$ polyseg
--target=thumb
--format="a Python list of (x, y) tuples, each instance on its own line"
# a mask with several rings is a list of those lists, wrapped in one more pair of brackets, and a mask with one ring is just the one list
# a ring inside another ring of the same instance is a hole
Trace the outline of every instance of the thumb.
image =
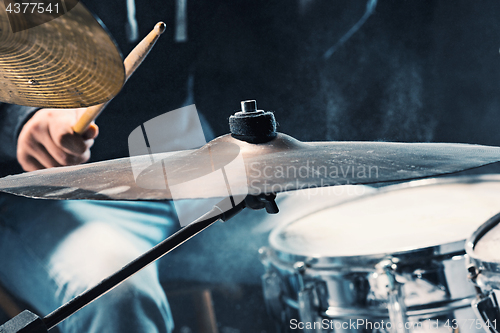
[(82, 138), (85, 140), (93, 139), (96, 138), (99, 132), (98, 126), (94, 123), (91, 123), (86, 131), (82, 134)]

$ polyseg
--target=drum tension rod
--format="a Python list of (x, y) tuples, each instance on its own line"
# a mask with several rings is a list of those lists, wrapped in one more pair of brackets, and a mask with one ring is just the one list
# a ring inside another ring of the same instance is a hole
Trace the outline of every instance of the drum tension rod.
[(477, 281), (476, 281), (479, 274), (479, 272), (475, 265), (471, 265), (467, 267), (468, 273), (469, 271), (468, 278), (473, 284), (476, 292), (476, 297), (479, 299), (485, 296), (484, 295), (482, 292), (481, 288), (477, 285)]
[(27, 309), (1, 326), (0, 327), (0, 333), (46, 333), (52, 328), (98, 298), (105, 294), (136, 273), (182, 244), (219, 220), (225, 222), (240, 212), (246, 207), (257, 210), (265, 208), (268, 213), (273, 214), (278, 213), (278, 207), (275, 201), (276, 194), (262, 194), (258, 195), (247, 195), (244, 200), (229, 210), (225, 211), (219, 207), (227, 207), (228, 201), (234, 202), (230, 196), (213, 206), (212, 210), (185, 227), (181, 229), (157, 245), (93, 287), (89, 289), (54, 311), (43, 318), (39, 317)]

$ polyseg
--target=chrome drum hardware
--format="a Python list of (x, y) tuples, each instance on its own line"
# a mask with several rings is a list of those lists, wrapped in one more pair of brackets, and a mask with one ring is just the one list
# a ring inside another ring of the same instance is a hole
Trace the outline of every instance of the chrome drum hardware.
[(272, 231), (269, 237), (270, 246), (260, 249), (261, 260), (267, 270), (262, 279), (264, 295), (269, 312), (278, 324), (281, 332), (389, 332), (393, 333), (420, 332), (483, 332), (484, 323), (477, 319), (470, 305), (476, 297), (476, 287), (468, 281), (466, 266), (465, 240), (479, 226), (500, 210), (500, 177), (492, 176), (462, 177), (426, 180), (391, 186), (331, 206), (284, 223)]

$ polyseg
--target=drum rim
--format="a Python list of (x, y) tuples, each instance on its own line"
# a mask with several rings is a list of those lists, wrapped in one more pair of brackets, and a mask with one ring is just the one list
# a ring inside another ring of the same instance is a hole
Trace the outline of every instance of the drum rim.
[[(272, 230), (268, 237), (268, 242), (271, 256), (276, 258), (284, 264), (303, 261), (309, 264), (309, 266), (322, 266), (327, 267), (348, 265), (363, 266), (391, 257), (396, 257), (403, 260), (414, 260), (420, 254), (425, 257), (447, 255), (460, 255), (465, 254), (469, 238), (465, 237), (463, 240), (415, 249), (385, 253), (379, 253), (364, 255), (342, 256), (332, 256), (300, 254), (282, 249), (278, 249), (274, 240), (280, 232), (289, 225), (295, 223), (306, 216), (301, 216), (287, 223), (282, 223), (276, 228)], [(431, 186), (451, 184), (469, 184), (491, 182), (500, 182), (500, 175), (496, 174), (483, 174), (481, 175), (475, 175), (429, 178), (385, 186), (378, 190), (349, 200), (340, 202), (323, 208), (317, 212), (345, 204), (354, 202), (358, 200), (363, 200), (372, 196), (383, 194), (392, 191), (403, 190), (416, 187)], [(496, 263), (497, 270), (500, 272), (500, 263)], [(495, 263), (487, 263), (491, 265)]]
[(484, 270), (492, 272), (500, 272), (500, 258), (498, 262), (486, 260), (482, 260), (474, 251), (475, 246), (481, 239), (485, 235), (500, 223), (500, 212), (492, 217), (478, 228), (467, 240), (466, 243), (465, 250), (471, 261), (473, 263), (481, 270)]

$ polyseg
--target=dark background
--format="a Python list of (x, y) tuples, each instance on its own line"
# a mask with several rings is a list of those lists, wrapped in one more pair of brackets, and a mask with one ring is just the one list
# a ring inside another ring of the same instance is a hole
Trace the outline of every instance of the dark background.
[[(188, 2), (188, 43), (175, 43), (173, 38), (175, 1), (165, 1), (137, 1), (137, 14), (141, 37), (150, 31), (156, 22), (162, 20), (167, 23), (167, 30), (147, 59), (106, 112), (98, 119), (102, 132), (93, 151), (95, 160), (127, 155), (126, 146), (128, 134), (138, 125), (158, 114), (180, 107), (185, 102), (188, 92), (187, 77), (192, 75), (194, 104), (206, 116), (217, 136), (228, 132), (227, 118), (239, 108), (240, 100), (256, 99), (260, 108), (275, 111), (280, 131), (302, 140), (362, 140), (463, 142), (498, 145), (500, 140), (497, 128), (499, 122), (500, 54), (500, 3), (496, 1), (379, 1), (373, 14), (361, 28), (328, 59), (324, 59), (323, 54), (342, 37), (365, 12), (365, 1), (333, 0), (313, 0), (283, 1), (255, 0)], [(87, 1), (89, 7), (101, 17), (126, 55), (135, 44), (124, 42), (125, 1), (113, 0), (102, 2)]]

